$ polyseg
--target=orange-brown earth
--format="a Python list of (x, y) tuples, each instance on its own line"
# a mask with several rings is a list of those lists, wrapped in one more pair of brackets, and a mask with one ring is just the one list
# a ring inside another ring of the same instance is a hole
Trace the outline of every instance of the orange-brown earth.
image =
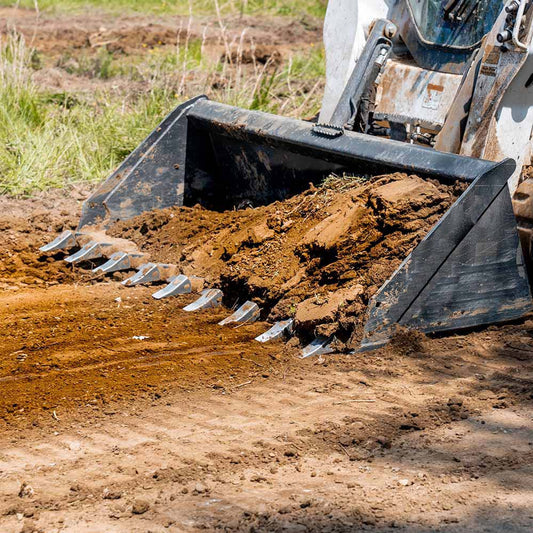
[(201, 207), (168, 209), (143, 215), (131, 221), (117, 224), (110, 232), (114, 236), (131, 239), (154, 260), (176, 264), (184, 274), (203, 277), (211, 284), (223, 290), (230, 305), (252, 298), (263, 307), (264, 313), (271, 321), (295, 317), (300, 332), (327, 336), (335, 334), (348, 343), (348, 348), (354, 348), (359, 340), (368, 301), (383, 283), (388, 279), (411, 250), (448, 209), (461, 190), (460, 186), (447, 186), (403, 174), (396, 174), (373, 179), (369, 182), (347, 178), (331, 178), (318, 188), (314, 187), (295, 197), (263, 207), (216, 213), (205, 210)]
[[(263, 323), (233, 329), (216, 326), (227, 309), (191, 316), (180, 310), (193, 296), (155, 302), (149, 288), (124, 288), (115, 280), (98, 280), (82, 268), (72, 269), (57, 256), (44, 259), (36, 248), (62, 229), (73, 227), (84, 191), (43, 194), (30, 201), (2, 199), (2, 264), (17, 265), (0, 270), (0, 326), (3, 332), (0, 348), (0, 530), (9, 533), (34, 531), (121, 532), (221, 530), (226, 531), (490, 531), (530, 531), (533, 523), (531, 508), (533, 429), (531, 414), (533, 371), (533, 321), (438, 339), (401, 332), (390, 347), (366, 355), (334, 355), (302, 362), (294, 345), (259, 346), (252, 338), (266, 327)], [(333, 212), (339, 182), (303, 195), (294, 226), (310, 220), (306, 232), (316, 235)], [(181, 211), (181, 216), (203, 217), (205, 229), (216, 243), (217, 233), (209, 230), (231, 215), (197, 209)], [(422, 220), (434, 218), (454, 194), (431, 184), (437, 201)], [(344, 191), (351, 198), (396, 182), (392, 180)], [(416, 231), (402, 234), (407, 249), (422, 236)], [(257, 247), (245, 247), (234, 253), (257, 260)], [(155, 233), (145, 232), (143, 246), (155, 250)], [(245, 210), (236, 214), (248, 220), (253, 213)], [(163, 223), (162, 240), (172, 233)], [(203, 240), (193, 231), (189, 242)], [(291, 230), (275, 232), (279, 240)], [(290, 261), (305, 264), (300, 255)], [(406, 221), (397, 205), (399, 219)]]

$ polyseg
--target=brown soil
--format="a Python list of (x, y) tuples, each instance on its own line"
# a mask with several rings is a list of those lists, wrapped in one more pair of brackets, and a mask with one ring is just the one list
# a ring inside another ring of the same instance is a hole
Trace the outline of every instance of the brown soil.
[[(252, 339), (267, 327), (264, 323), (224, 329), (216, 324), (230, 309), (190, 315), (181, 310), (193, 295), (157, 302), (150, 298), (154, 288), (123, 288), (115, 279), (95, 279), (86, 267), (67, 268), (62, 253), (47, 259), (37, 249), (64, 229), (75, 227), (86, 190), (44, 193), (30, 200), (0, 198), (0, 532), (5, 533), (120, 533), (224, 531), (231, 532), (336, 532), (529, 533), (533, 528), (531, 493), (533, 482), (533, 320), (434, 339), (401, 330), (389, 347), (363, 355), (334, 355), (300, 361), (295, 343), (261, 346)], [(224, 288), (229, 304), (253, 295), (272, 318), (299, 311), (301, 326), (342, 334), (357, 326), (367, 299), (447, 207), (458, 191), (400, 175), (365, 184), (335, 181), (283, 203), (257, 209), (215, 214), (198, 208), (166, 211), (137, 220), (132, 228), (116, 227), (116, 235), (127, 235), (159, 259), (176, 261), (185, 272), (198, 274)], [(92, 14), (86, 17), (40, 18), (44, 34), (37, 40), (63, 54), (79, 37), (63, 30), (78, 29), (85, 45), (87, 34), (116, 31), (113, 19)], [(37, 25), (31, 12), (1, 9), (0, 19), (7, 15), (30, 34)], [(278, 30), (261, 20), (268, 45)], [(155, 33), (171, 23), (154, 19)], [(355, 298), (347, 308), (339, 305), (340, 297)]]
[[(155, 302), (150, 295), (154, 288), (125, 288), (113, 281), (97, 283), (54, 262), (42, 261), (35, 247), (50, 239), (52, 232), (72, 227), (80, 206), (75, 194), (54, 192), (26, 201), (4, 199), (3, 254), (34, 258), (42, 268), (26, 268), (23, 282), (20, 275), (4, 272), (0, 286), (0, 531), (530, 531), (533, 427), (531, 423), (533, 322), (434, 340), (411, 332), (400, 333), (389, 347), (364, 356), (338, 355), (303, 361), (297, 358), (296, 347), (253, 343), (266, 324), (224, 329), (216, 324), (228, 309), (191, 316), (180, 310), (193, 296)], [(394, 193), (396, 183), (418, 184), (418, 179), (397, 176), (343, 190), (338, 182), (276, 206), (266, 230), (274, 242), (295, 237), (297, 227), (313, 237), (309, 243), (329, 234), (323, 222), (352, 208), (338, 210), (340, 195), (365, 200), (372, 221), (377, 213), (370, 199), (392, 200), (401, 230), (395, 238), (406, 250), (421, 237), (420, 232), (454, 194), (430, 184), (409, 197), (416, 198), (420, 228)], [(254, 211), (217, 214), (197, 209), (161, 214), (163, 239), (171, 236), (170, 215), (203, 217), (203, 230), (190, 233), (191, 244), (228, 220), (249, 222)], [(132, 232), (148, 247), (173, 255), (172, 243), (156, 248), (153, 227)], [(256, 260), (267, 241), (232, 252)], [(382, 204), (378, 228), (391, 216), (393, 205)], [(361, 254), (371, 254), (374, 242), (365, 232)], [(319, 291), (339, 288), (313, 277)], [(286, 263), (302, 266), (301, 251)], [(219, 276), (228, 263), (215, 256)], [(384, 232), (375, 242), (386, 242), (394, 232)], [(213, 245), (220, 228), (211, 235)]]
[[(127, 15), (115, 17), (96, 12), (89, 14), (54, 16), (43, 13), (37, 16), (34, 11), (0, 7), (0, 34), (15, 29), (23, 34), (28, 42), (39, 52), (50, 58), (68, 52), (76, 53), (82, 50), (92, 52), (103, 46), (112, 52), (132, 54), (166, 46), (175, 47), (178, 42), (184, 43), (186, 39), (193, 40), (200, 40), (209, 45), (223, 44), (218, 21), (211, 18), (195, 16), (190, 22), (188, 17), (167, 16)], [(279, 48), (286, 45), (299, 46), (320, 42), (322, 38), (322, 21), (305, 16), (298, 19), (292, 19), (285, 17), (228, 17), (223, 21), (226, 28), (226, 39), (229, 44), (237, 43), (244, 37), (245, 48), (255, 44), (261, 50), (258, 56), (263, 58), (268, 52), (277, 53)]]
[(66, 192), (56, 191), (40, 194), (31, 199), (22, 201), (0, 196), (0, 289), (12, 292), (34, 285), (49, 286), (68, 281), (72, 281), (78, 277), (66, 263), (57, 261), (57, 257), (43, 257), (38, 248), (50, 241), (52, 237), (67, 229), (76, 229), (82, 201), (87, 196), (87, 189), (73, 189)]
[(183, 273), (203, 277), (223, 290), (230, 305), (252, 298), (263, 307), (265, 317), (273, 321), (295, 316), (299, 330), (309, 334), (338, 335), (345, 341), (356, 331), (348, 347), (353, 347), (358, 340), (368, 300), (391, 275), (411, 250), (447, 210), (460, 190), (459, 186), (450, 187), (401, 174), (376, 178), (366, 183), (356, 179), (330, 179), (321, 187), (311, 189), (286, 201), (259, 208), (216, 213), (205, 210), (199, 206), (192, 208), (175, 208), (144, 215), (126, 223), (119, 223), (110, 233), (133, 241), (154, 260), (176, 264)]

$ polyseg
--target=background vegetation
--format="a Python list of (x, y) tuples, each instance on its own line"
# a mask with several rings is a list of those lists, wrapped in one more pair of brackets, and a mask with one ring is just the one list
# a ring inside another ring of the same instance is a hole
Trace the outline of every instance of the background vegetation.
[[(86, 10), (92, 8), (96, 8), (111, 12), (125, 12), (123, 11), (184, 15), (192, 11), (197, 14), (212, 14), (216, 8), (214, 0), (21, 0), (17, 1), (9, 0), (0, 0), (0, 5), (16, 5), (26, 8), (36, 8), (52, 12), (66, 12), (71, 13), (75, 10)], [(224, 15), (238, 13), (247, 14), (294, 15), (305, 13), (315, 16), (324, 16), (328, 0), (218, 0), (220, 12)]]
[[(29, 46), (21, 35), (15, 31), (0, 39), (0, 194), (28, 195), (38, 190), (81, 182), (94, 182), (105, 178), (176, 105), (197, 94), (206, 93), (213, 99), (234, 105), (297, 117), (312, 116), (319, 108), (324, 75), (324, 54), (320, 45), (288, 54), (281, 62), (244, 62), (238, 49), (233, 61), (222, 61), (205, 54), (203, 42), (191, 38), (176, 47), (167, 47), (136, 55), (115, 55), (103, 47), (91, 54), (73, 59), (66, 54), (59, 59), (57, 66), (66, 72), (88, 81), (108, 81), (88, 90), (57, 92), (42, 88), (34, 79), (45, 60)], [(40, 0), (39, 9), (67, 10), (72, 6), (82, 7), (92, 5), (116, 8), (123, 5), (135, 11), (140, 8), (178, 10), (187, 8), (187, 3), (179, 0), (173, 4), (157, 1), (114, 0), (105, 2), (98, 0)], [(249, 0), (243, 8), (241, 2), (227, 2), (218, 6), (226, 11), (243, 9), (247, 12), (291, 13), (295, 10), (317, 13), (321, 11), (322, 2)], [(192, 0), (193, 8), (205, 13), (216, 8), (215, 0)], [(33, 5), (32, 1), (20, 1), (21, 5)]]

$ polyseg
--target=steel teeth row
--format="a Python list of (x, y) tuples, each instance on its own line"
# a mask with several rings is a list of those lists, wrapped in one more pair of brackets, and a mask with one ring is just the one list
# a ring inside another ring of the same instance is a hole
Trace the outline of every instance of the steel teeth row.
[(251, 301), (247, 301), (240, 307), (231, 315), (225, 319), (218, 323), (222, 326), (238, 323), (252, 323), (258, 320), (260, 316), (260, 310), (259, 306), (255, 303)]
[(74, 254), (70, 256), (65, 258), (65, 261), (74, 264), (86, 261), (102, 258), (105, 254), (105, 250), (112, 246), (110, 243), (104, 243), (95, 241), (91, 241), (83, 246), (79, 251)]
[(147, 263), (140, 266), (137, 272), (129, 278), (121, 282), (125, 286), (133, 286), (143, 284), (149, 284), (164, 280), (169, 278), (174, 268), (173, 266), (168, 264)]
[[(136, 269), (134, 274), (121, 283), (125, 286), (130, 287), (143, 284), (149, 284), (167, 280), (168, 284), (153, 294), (153, 298), (160, 300), (166, 298), (179, 295), (190, 294), (192, 290), (192, 282), (186, 275), (172, 275), (175, 269), (174, 265), (155, 263), (142, 263), (143, 255), (138, 253), (114, 252), (105, 263), (93, 269), (93, 273), (109, 274), (115, 272)], [(65, 258), (68, 263), (75, 264), (105, 257), (112, 245), (105, 242), (91, 241), (84, 245), (75, 253)], [(259, 319), (261, 311), (258, 305), (251, 301), (247, 301), (231, 315), (219, 323), (220, 327), (235, 324), (247, 324), (255, 322)], [(218, 289), (206, 289), (201, 292), (199, 298), (182, 309), (187, 312), (194, 312), (222, 306), (223, 292)], [(269, 330), (255, 338), (256, 342), (265, 343), (290, 337), (294, 332), (294, 319), (288, 319), (275, 323)], [(48, 244), (41, 247), (40, 251), (46, 253), (71, 249), (77, 246), (78, 238), (83, 234), (70, 231), (65, 231)], [(301, 351), (301, 358), (328, 354), (334, 351), (332, 344), (335, 338), (317, 337)]]
[(275, 340), (281, 339), (284, 337), (288, 337), (292, 335), (294, 331), (294, 319), (289, 319), (282, 321), (276, 323), (266, 332), (259, 336), (254, 339), (257, 341), (263, 343), (269, 342)]
[(183, 275), (179, 275), (170, 278), (168, 285), (158, 291), (152, 295), (154, 298), (159, 300), (173, 296), (185, 294), (188, 294), (192, 292), (192, 284), (188, 277)]

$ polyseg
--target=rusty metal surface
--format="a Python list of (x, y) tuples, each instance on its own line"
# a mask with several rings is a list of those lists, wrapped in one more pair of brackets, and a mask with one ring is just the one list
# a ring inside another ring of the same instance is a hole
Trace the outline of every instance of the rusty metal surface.
[(409, 117), (412, 124), (435, 130), (440, 129), (444, 124), (446, 116), (456, 95), (462, 79), (461, 75), (444, 73), (425, 70), (413, 65), (394, 60), (389, 60), (383, 70), (377, 92), (375, 114), (379, 115), (379, 119), (395, 116)]

